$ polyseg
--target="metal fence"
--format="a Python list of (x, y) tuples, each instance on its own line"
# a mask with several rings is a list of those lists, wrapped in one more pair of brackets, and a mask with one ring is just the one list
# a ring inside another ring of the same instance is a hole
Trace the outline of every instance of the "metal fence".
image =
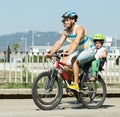
[[(15, 53), (13, 52), (8, 54), (7, 52), (2, 52), (4, 53), (0, 53), (0, 82), (20, 83), (32, 83), (35, 77), (40, 73), (51, 68), (53, 65), (50, 61), (45, 59), (44, 54), (45, 53)], [(107, 84), (112, 83), (120, 83), (120, 55), (118, 54), (119, 55), (113, 54), (115, 55), (109, 54), (108, 53), (107, 61), (104, 66), (104, 69), (101, 74)]]

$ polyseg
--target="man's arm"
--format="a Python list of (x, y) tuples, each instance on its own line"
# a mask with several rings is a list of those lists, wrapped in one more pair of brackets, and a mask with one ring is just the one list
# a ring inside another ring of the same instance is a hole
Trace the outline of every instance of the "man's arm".
[(80, 42), (84, 37), (85, 33), (85, 29), (81, 26), (80, 25), (77, 29), (76, 36), (75, 40), (73, 41), (70, 47), (71, 47), (68, 51), (69, 55), (75, 51), (77, 47)]
[[(62, 45), (66, 38), (66, 32), (64, 30), (61, 35), (61, 36), (58, 41), (57, 40), (51, 49), (50, 48), (49, 56), (53, 55)], [(47, 52), (47, 54), (48, 54), (48, 53)]]

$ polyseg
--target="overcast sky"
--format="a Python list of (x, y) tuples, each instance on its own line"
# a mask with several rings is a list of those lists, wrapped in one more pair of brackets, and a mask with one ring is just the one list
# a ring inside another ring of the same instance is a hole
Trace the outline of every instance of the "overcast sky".
[(77, 23), (85, 27), (88, 33), (91, 37), (94, 33), (102, 33), (106, 36), (111, 36), (120, 37), (120, 12), (119, 14), (120, 8), (120, 0), (0, 0), (0, 36), (6, 34), (14, 33), (18, 31), (34, 30), (35, 31), (61, 31), (63, 30), (63, 26), (61, 22), (61, 16), (67, 11), (74, 11), (78, 14), (79, 18)]

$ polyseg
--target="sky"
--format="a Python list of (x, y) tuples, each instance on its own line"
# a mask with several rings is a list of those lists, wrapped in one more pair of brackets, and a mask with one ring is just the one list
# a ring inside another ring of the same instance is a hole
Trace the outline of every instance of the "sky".
[(105, 35), (106, 36), (111, 36), (115, 37), (120, 38), (120, 12), (119, 14), (120, 8), (120, 0), (0, 0), (0, 36), (5, 34), (9, 34), (21, 31), (26, 31), (30, 30), (37, 31), (45, 32), (50, 31), (56, 31), (61, 32), (63, 29), (63, 25), (61, 21), (61, 17), (65, 12), (70, 11), (75, 11), (78, 15), (78, 19), (77, 24), (82, 25), (87, 31), (88, 35), (92, 36), (93, 34), (97, 33), (101, 33)]

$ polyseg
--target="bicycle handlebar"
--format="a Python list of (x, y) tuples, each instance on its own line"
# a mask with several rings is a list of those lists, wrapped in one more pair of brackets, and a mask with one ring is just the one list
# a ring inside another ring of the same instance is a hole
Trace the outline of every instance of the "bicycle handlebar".
[(64, 51), (62, 50), (58, 50), (58, 52), (57, 50), (53, 56), (53, 57), (57, 57), (55, 58), (59, 59), (61, 58), (61, 55), (60, 54)]
[(69, 56), (66, 54), (60, 54), (63, 53), (63, 50), (59, 50), (57, 51), (51, 56), (48, 55), (47, 57), (50, 58), (55, 57), (55, 58), (60, 60), (62, 58), (60, 57)]

